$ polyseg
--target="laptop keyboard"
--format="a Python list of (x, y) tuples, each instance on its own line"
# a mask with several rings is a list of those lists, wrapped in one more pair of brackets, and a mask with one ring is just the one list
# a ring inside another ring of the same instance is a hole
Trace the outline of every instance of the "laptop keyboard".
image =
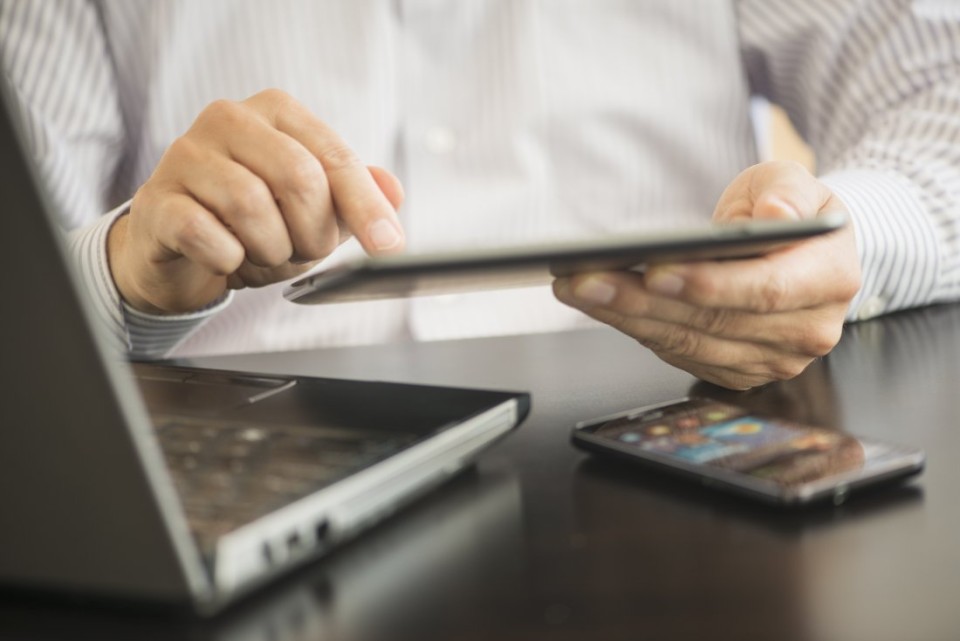
[(352, 434), (344, 430), (325, 430), (314, 427), (282, 426), (262, 427), (229, 423), (218, 425), (210, 422), (176, 418), (157, 421), (158, 438), (191, 528), (204, 552), (211, 552), (220, 536), (317, 490), (399, 449), (409, 438), (384, 438), (382, 434)]

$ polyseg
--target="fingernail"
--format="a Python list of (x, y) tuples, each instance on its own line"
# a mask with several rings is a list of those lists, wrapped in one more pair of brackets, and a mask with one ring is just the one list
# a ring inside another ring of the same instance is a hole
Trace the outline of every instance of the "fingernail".
[(587, 278), (574, 289), (574, 296), (581, 301), (593, 305), (606, 305), (612, 302), (616, 295), (616, 288), (611, 284), (598, 278)]
[(402, 236), (395, 226), (389, 221), (385, 219), (381, 219), (372, 223), (368, 228), (368, 236), (374, 246), (377, 250), (388, 250), (399, 246), (402, 241)]
[(795, 219), (800, 219), (801, 215), (797, 208), (780, 197), (772, 196), (767, 200), (768, 204), (778, 210), (782, 214)]
[(674, 297), (680, 294), (684, 286), (684, 278), (675, 272), (664, 270), (658, 270), (656, 271), (648, 272), (645, 278), (645, 283), (648, 290), (658, 294), (670, 297)]

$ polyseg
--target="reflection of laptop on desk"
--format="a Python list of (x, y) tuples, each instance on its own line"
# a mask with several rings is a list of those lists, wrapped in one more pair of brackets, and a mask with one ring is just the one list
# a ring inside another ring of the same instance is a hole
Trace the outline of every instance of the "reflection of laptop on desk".
[(73, 281), (53, 223), (18, 144), (7, 109), (0, 116), (0, 194), (6, 231), (0, 240), (0, 282), (5, 301), (0, 334), (0, 370), (5, 394), (0, 416), (0, 585), (33, 588), (192, 606), (200, 612), (213, 612), (271, 577), (322, 554), (467, 465), (481, 449), (516, 426), (528, 412), (527, 394), (215, 371), (151, 364), (127, 365), (108, 356), (102, 335)]

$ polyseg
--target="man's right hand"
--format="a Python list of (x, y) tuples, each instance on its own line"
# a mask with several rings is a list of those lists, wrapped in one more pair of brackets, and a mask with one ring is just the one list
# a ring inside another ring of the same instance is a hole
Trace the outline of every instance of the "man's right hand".
[(122, 297), (134, 308), (151, 313), (182, 313), (199, 309), (219, 299), (228, 288), (260, 286), (295, 277), (332, 252), (344, 240), (353, 234), (369, 254), (402, 250), (405, 238), (396, 213), (404, 196), (398, 179), (384, 169), (365, 166), (336, 133), (286, 93), (269, 89), (241, 102), (217, 101), (201, 112), (189, 131), (170, 145), (149, 180), (137, 191), (128, 214), (119, 218), (109, 232), (108, 249), (111, 272)]

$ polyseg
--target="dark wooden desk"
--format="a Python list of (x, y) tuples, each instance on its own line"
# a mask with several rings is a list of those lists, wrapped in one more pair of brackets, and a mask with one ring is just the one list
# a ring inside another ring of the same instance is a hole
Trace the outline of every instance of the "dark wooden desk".
[[(476, 468), (326, 560), (312, 566), (211, 622), (176, 620), (149, 613), (60, 605), (7, 596), (0, 605), (0, 639), (407, 639), (733, 639), (914, 641), (960, 639), (960, 305), (927, 309), (848, 327), (840, 347), (793, 382), (736, 395), (701, 384), (664, 364), (623, 336), (602, 330), (547, 335), (207, 359), (199, 364), (329, 376), (528, 389), (534, 394), (534, 411), (522, 429), (487, 453)], [(568, 429), (577, 420), (687, 394), (693, 390), (852, 432), (916, 443), (928, 450), (928, 469), (913, 485), (856, 499), (844, 506), (796, 513), (773, 512), (689, 486), (591, 459), (569, 446)]]

